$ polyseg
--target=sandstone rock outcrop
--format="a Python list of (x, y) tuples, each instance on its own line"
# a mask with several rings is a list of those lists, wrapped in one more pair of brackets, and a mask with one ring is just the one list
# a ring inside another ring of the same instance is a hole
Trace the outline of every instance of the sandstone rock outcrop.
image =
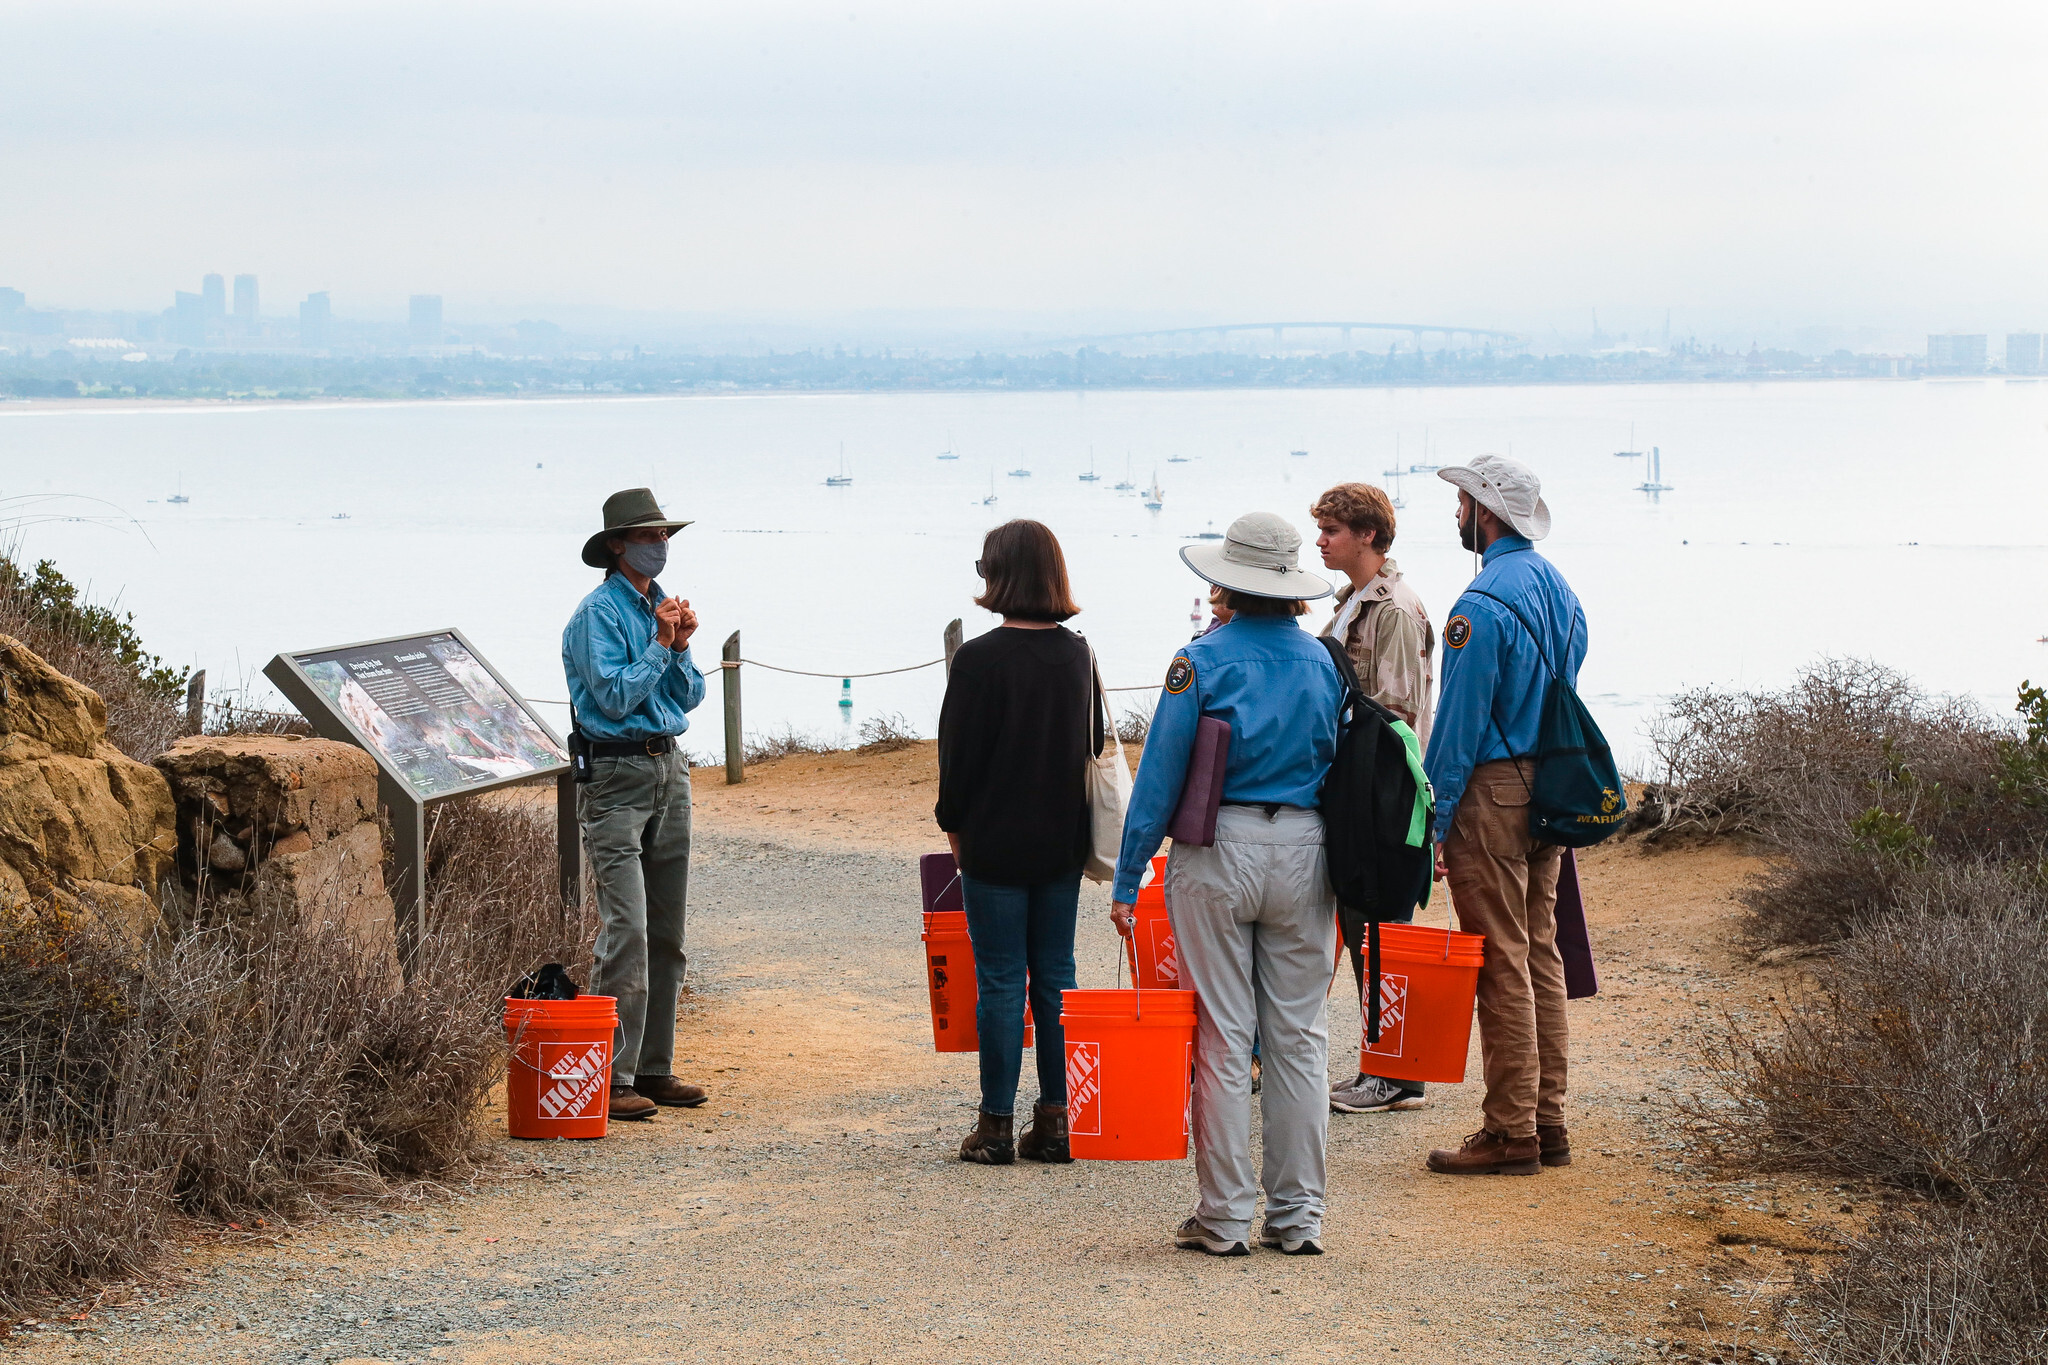
[(180, 870), (188, 891), (239, 898), (244, 904), (274, 908), (309, 922), (343, 923), (358, 939), (395, 963), (393, 904), (383, 882), (376, 764), (361, 748), (309, 736), (192, 736), (179, 740), (154, 761), (176, 798)]
[(177, 840), (170, 786), (156, 769), (127, 757), (106, 740), (106, 711), (98, 694), (62, 674), (17, 639), (0, 634), (0, 908), (43, 903), (90, 910), (140, 930), (156, 923), (163, 884), (172, 874)]

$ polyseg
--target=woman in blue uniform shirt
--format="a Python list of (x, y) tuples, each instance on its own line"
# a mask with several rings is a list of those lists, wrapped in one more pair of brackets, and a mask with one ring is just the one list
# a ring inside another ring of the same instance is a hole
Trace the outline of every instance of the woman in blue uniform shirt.
[[(1214, 843), (1206, 848), (1175, 843), (1167, 864), (1165, 890), (1184, 983), (1197, 993), (1198, 1023), (1192, 1104), (1199, 1196), (1194, 1212), (1176, 1231), (1176, 1244), (1216, 1255), (1246, 1255), (1260, 1187), (1266, 1207), (1258, 1242), (1289, 1254), (1321, 1254), (1328, 1106), (1326, 1001), (1335, 947), (1335, 901), (1327, 878), (1319, 798), (1336, 747), (1341, 681), (1325, 646), (1296, 623), (1306, 601), (1330, 595), (1330, 584), (1297, 568), (1301, 536), (1283, 517), (1252, 512), (1233, 522), (1222, 544), (1183, 548), (1183, 561), (1225, 594), (1229, 623), (1187, 644), (1169, 664), (1127, 813), (1111, 912), (1120, 932), (1129, 934), (1141, 874), (1162, 839), (1180, 795), (1199, 718), (1212, 715), (1230, 724), (1231, 738)], [(1262, 1041), (1263, 1170), (1255, 1183), (1250, 1154), (1251, 1063), (1255, 1036)]]

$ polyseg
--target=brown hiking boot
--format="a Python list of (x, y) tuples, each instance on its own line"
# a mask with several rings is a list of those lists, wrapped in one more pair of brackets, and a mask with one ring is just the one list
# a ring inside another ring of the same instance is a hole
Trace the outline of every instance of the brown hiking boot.
[(976, 1129), (961, 1143), (960, 1156), (961, 1161), (992, 1165), (1012, 1164), (1015, 1157), (1015, 1145), (1013, 1139), (1013, 1117), (1009, 1115), (993, 1115), (979, 1111)]
[(702, 1087), (680, 1082), (674, 1075), (639, 1076), (631, 1087), (635, 1092), (658, 1105), (674, 1107), (698, 1107), (708, 1099), (708, 1092)]
[(1437, 1173), (1456, 1175), (1534, 1175), (1540, 1171), (1540, 1145), (1537, 1136), (1512, 1139), (1482, 1129), (1466, 1138), (1459, 1149), (1433, 1149), (1426, 1160), (1428, 1169)]
[(654, 1102), (638, 1093), (631, 1085), (615, 1084), (609, 1088), (609, 1115), (610, 1119), (626, 1121), (652, 1119), (658, 1111)]
[(1032, 1124), (1016, 1142), (1016, 1155), (1050, 1164), (1072, 1163), (1068, 1134), (1068, 1112), (1065, 1105), (1034, 1104)]
[(1539, 1124), (1537, 1134), (1540, 1147), (1540, 1163), (1546, 1167), (1560, 1167), (1570, 1165), (1572, 1160), (1567, 1126), (1562, 1124), (1552, 1125)]

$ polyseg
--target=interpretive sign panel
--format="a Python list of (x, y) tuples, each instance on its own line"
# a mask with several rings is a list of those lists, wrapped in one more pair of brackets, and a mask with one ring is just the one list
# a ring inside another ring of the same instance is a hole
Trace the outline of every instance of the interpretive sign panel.
[(553, 770), (568, 761), (564, 750), (453, 631), (291, 656), (300, 671), (422, 801)]
[(276, 656), (263, 671), (321, 736), (365, 748), (379, 764), (380, 799), (390, 815), (393, 840), (389, 893), (418, 933), (424, 933), (427, 803), (550, 774), (557, 778), (557, 832), (563, 905), (581, 903), (580, 850), (574, 786), (563, 744), (457, 629), (446, 630)]

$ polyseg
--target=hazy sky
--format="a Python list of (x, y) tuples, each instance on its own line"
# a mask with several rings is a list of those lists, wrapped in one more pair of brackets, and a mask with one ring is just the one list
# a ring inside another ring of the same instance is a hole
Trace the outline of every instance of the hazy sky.
[(986, 309), (1192, 319), (1339, 316), (1512, 324), (1678, 309), (1679, 317), (1976, 328), (2048, 323), (2048, 6), (1852, 3), (1529, 4), (876, 3), (230, 5), (0, 4), (0, 280), (51, 306), (158, 307), (206, 271), (259, 273), (269, 313), (324, 287), (344, 313), (391, 311), (410, 291), (443, 293), (450, 310), (579, 302), (640, 309), (770, 315), (869, 309)]

